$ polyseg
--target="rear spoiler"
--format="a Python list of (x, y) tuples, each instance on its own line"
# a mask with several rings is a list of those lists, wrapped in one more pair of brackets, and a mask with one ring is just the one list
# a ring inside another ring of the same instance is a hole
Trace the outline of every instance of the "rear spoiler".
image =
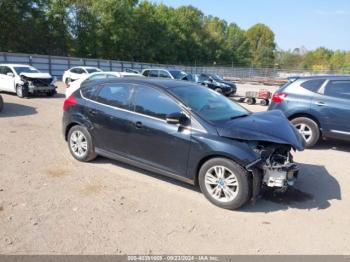
[(289, 80), (287, 81), (291, 83), (294, 82), (300, 78), (299, 76), (293, 76), (286, 78)]

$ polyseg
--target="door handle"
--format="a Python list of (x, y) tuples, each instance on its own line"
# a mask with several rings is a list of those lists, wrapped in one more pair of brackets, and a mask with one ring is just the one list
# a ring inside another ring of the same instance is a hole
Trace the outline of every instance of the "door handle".
[(95, 115), (99, 112), (95, 111), (97, 110), (91, 109), (89, 110), (89, 114), (94, 116)]
[(140, 128), (144, 127), (143, 126), (142, 122), (138, 121), (135, 123), (136, 128), (140, 129)]
[(316, 105), (321, 106), (326, 106), (326, 103), (319, 101), (315, 103)]

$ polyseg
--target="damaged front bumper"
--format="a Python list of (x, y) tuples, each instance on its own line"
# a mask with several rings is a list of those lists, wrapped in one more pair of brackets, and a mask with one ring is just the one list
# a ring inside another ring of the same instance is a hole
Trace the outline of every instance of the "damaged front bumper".
[(253, 182), (253, 198), (255, 198), (264, 187), (271, 188), (282, 192), (286, 190), (289, 186), (293, 186), (298, 176), (299, 170), (298, 165), (293, 162), (292, 156), (290, 152), (290, 147), (284, 147), (286, 146), (278, 147), (270, 146), (259, 150), (255, 150), (262, 156), (260, 158), (246, 166), (246, 170), (252, 174)]
[(35, 85), (31, 83), (28, 83), (28, 92), (31, 93), (43, 93), (52, 91), (56, 89), (58, 87), (54, 85)]

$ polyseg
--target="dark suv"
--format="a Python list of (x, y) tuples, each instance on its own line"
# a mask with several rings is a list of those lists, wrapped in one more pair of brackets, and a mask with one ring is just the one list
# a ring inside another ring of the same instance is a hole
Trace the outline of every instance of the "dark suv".
[(293, 183), (298, 171), (290, 152), (292, 148), (296, 150), (303, 150), (305, 142), (281, 112), (277, 111), (253, 114), (234, 102), (216, 92), (196, 84), (183, 81), (149, 79), (126, 78), (111, 80), (99, 80), (82, 84), (80, 88), (64, 101), (63, 132), (72, 156), (80, 161), (91, 161), (98, 155), (114, 159), (193, 184), (198, 184), (205, 195), (211, 202), (223, 208), (236, 209), (258, 194), (263, 186), (284, 190)]
[(292, 78), (288, 83), (283, 86), (273, 95), (269, 110), (278, 109), (282, 111), (298, 130), (305, 140), (308, 148), (316, 144), (320, 137), (333, 138), (345, 140), (350, 140), (350, 76), (328, 76), (299, 77)]

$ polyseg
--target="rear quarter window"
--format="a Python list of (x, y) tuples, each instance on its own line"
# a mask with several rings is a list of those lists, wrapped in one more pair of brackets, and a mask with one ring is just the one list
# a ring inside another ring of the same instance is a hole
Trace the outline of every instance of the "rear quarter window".
[(301, 85), (303, 88), (316, 93), (318, 91), (325, 81), (325, 79), (316, 79), (314, 80), (309, 80), (302, 83)]
[(81, 88), (81, 92), (84, 97), (88, 99), (92, 99), (98, 87), (97, 85), (93, 85), (89, 84), (91, 85), (83, 85)]

